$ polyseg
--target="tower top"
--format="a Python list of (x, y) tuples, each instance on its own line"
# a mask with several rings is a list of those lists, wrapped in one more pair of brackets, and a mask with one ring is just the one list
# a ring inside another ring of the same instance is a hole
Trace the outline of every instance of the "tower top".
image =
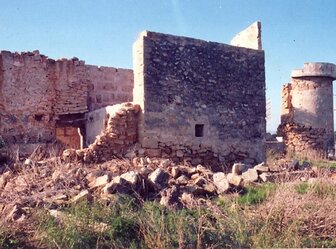
[(318, 77), (329, 77), (334, 79), (335, 81), (336, 77), (336, 65), (332, 63), (314, 62), (306, 62), (308, 63), (304, 63), (304, 65), (302, 69), (296, 69), (292, 71), (291, 76), (293, 78), (297, 78), (309, 76)]

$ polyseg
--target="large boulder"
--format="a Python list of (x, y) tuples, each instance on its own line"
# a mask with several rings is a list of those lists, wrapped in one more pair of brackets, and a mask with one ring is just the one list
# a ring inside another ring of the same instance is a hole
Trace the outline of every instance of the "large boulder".
[(235, 187), (242, 187), (243, 183), (243, 179), (242, 176), (236, 174), (230, 173), (227, 175), (227, 179), (229, 183), (229, 184)]
[(158, 168), (152, 172), (148, 177), (148, 180), (151, 186), (156, 190), (160, 190), (166, 187), (169, 179), (169, 175), (167, 172), (160, 168)]
[(256, 169), (248, 169), (247, 171), (242, 174), (243, 179), (245, 183), (254, 182), (258, 181), (258, 173)]
[(217, 193), (219, 194), (227, 192), (229, 190), (230, 186), (225, 174), (226, 173), (220, 172), (218, 172), (213, 174), (213, 182), (217, 189)]
[(125, 173), (121, 175), (120, 174), (120, 178), (124, 179), (130, 186), (132, 188), (136, 190), (137, 189), (138, 189), (140, 181), (140, 177), (139, 176), (136, 172), (132, 171), (130, 171)]

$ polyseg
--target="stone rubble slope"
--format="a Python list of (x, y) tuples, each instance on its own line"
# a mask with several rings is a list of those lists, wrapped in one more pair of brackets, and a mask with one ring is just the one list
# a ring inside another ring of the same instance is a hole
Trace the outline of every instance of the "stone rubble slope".
[(61, 205), (78, 202), (83, 200), (88, 201), (107, 200), (115, 194), (127, 194), (145, 200), (156, 200), (169, 208), (188, 207), (194, 200), (231, 193), (241, 192), (248, 184), (260, 184), (268, 181), (277, 182), (298, 179), (306, 181), (316, 173), (310, 169), (288, 171), (288, 163), (284, 162), (284, 166), (269, 166), (262, 163), (251, 168), (243, 164), (234, 164), (231, 173), (215, 172), (201, 165), (193, 166), (188, 163), (176, 164), (169, 159), (142, 157), (136, 157), (132, 159), (115, 159), (99, 164), (83, 164), (83, 162), (62, 162), (60, 158), (52, 158), (42, 161), (27, 160), (23, 163), (17, 163), (11, 168), (4, 168), (0, 174), (0, 219), (4, 221), (23, 221), (29, 214), (29, 210), (36, 207), (54, 209)]
[(140, 106), (129, 102), (113, 106), (113, 111), (107, 114), (105, 122), (105, 126), (94, 142), (88, 148), (76, 150), (74, 149), (68, 149), (63, 152), (63, 159), (68, 161), (79, 160), (87, 163), (94, 162), (101, 162), (109, 160), (116, 156), (121, 157), (127, 152), (130, 147), (137, 142), (137, 137), (138, 115), (140, 111)]

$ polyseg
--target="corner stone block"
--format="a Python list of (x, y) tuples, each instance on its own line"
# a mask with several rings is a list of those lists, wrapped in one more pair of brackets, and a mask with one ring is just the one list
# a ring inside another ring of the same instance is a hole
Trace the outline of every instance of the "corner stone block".
[(230, 44), (234, 46), (241, 47), (249, 48), (253, 49), (262, 50), (261, 31), (261, 23), (258, 21), (248, 27), (244, 30), (240, 32), (231, 40)]

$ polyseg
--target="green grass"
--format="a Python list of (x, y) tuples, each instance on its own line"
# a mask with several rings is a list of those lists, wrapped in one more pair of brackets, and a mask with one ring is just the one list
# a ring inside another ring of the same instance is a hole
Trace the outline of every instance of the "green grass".
[(241, 205), (248, 205), (259, 204), (266, 200), (269, 195), (273, 193), (276, 189), (276, 185), (272, 183), (267, 183), (260, 186), (248, 186), (243, 194), (237, 198), (237, 203)]
[[(41, 242), (49, 248), (162, 248), (197, 248), (200, 246), (206, 246), (214, 248), (221, 248), (233, 245), (236, 247), (240, 245), (239, 239), (236, 239), (235, 225), (224, 225), (223, 221), (207, 209), (198, 207), (194, 209), (168, 210), (156, 202), (146, 202), (139, 206), (133, 204), (117, 202), (119, 203), (101, 204), (88, 205), (84, 203), (66, 208), (62, 210), (64, 217), (58, 220), (46, 212), (39, 214), (38, 220), (40, 220), (39, 232), (41, 235)], [(93, 227), (100, 223), (104, 223), (104, 229), (99, 231)]]
[(316, 195), (321, 198), (327, 198), (336, 199), (336, 184), (333, 184), (325, 182), (317, 182), (311, 183), (303, 182), (296, 185), (295, 184), (295, 189), (297, 193), (303, 195), (309, 193)]
[(64, 208), (61, 212), (60, 218), (56, 218), (45, 212), (39, 215), (40, 224), (39, 229), (42, 235), (42, 242), (50, 248), (58, 247), (63, 248), (109, 248), (113, 246), (117, 248), (132, 248), (137, 242), (138, 237), (137, 233), (139, 229), (138, 225), (134, 216), (134, 201), (129, 197), (122, 196), (116, 201), (108, 204), (104, 203), (96, 203), (94, 206), (84, 202)]
[(302, 182), (295, 186), (295, 189), (297, 193), (302, 195), (307, 193), (309, 188), (309, 184), (306, 182)]
[[(59, 208), (60, 216), (56, 218), (46, 211), (36, 211), (32, 223), (35, 227), (36, 231), (34, 236), (36, 248), (142, 248), (146, 249), (167, 248), (259, 248), (314, 247), (336, 247), (336, 236), (333, 236), (333, 225), (335, 221), (335, 201), (336, 185), (328, 182), (318, 182), (310, 184), (306, 183), (292, 184), (268, 184), (248, 187), (245, 193), (238, 197), (232, 196), (226, 196), (222, 199), (208, 200), (207, 205), (197, 205), (189, 209), (170, 210), (161, 206), (157, 201), (137, 201), (129, 196), (121, 195), (116, 195), (109, 200), (91, 203), (84, 202), (70, 205)], [(20, 248), (26, 238), (13, 235), (15, 233), (4, 232), (0, 234), (0, 248)]]

